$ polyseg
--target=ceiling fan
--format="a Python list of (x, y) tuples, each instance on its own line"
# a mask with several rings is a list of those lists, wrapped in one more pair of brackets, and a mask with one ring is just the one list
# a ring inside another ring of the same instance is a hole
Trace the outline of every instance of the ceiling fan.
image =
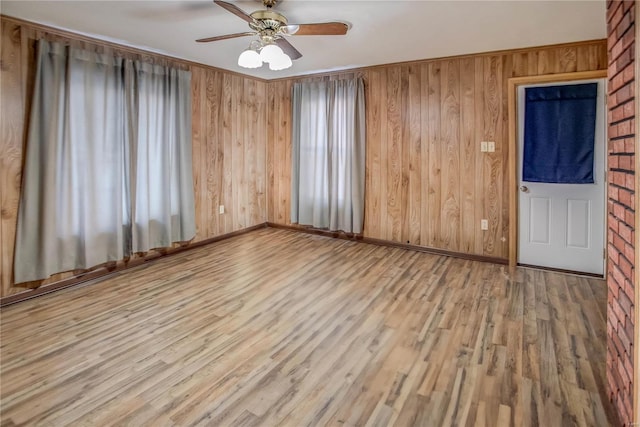
[(269, 63), (272, 70), (277, 70), (291, 67), (291, 60), (301, 59), (302, 55), (284, 36), (321, 35), (345, 35), (350, 27), (346, 24), (341, 22), (334, 22), (303, 24), (289, 24), (285, 16), (272, 9), (278, 0), (262, 0), (266, 9), (248, 14), (234, 4), (220, 0), (213, 0), (213, 2), (239, 17), (247, 22), (252, 31), (223, 35), (199, 39), (195, 41), (202, 43), (255, 35), (259, 38), (251, 43), (249, 48), (241, 54), (238, 62), (240, 66), (248, 68), (257, 68), (264, 62)]

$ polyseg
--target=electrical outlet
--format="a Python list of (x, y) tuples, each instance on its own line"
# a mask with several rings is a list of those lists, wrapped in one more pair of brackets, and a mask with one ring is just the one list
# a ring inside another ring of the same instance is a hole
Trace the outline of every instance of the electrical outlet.
[(219, 208), (219, 214), (224, 214), (225, 212), (225, 210), (224, 205), (220, 205)]
[(487, 147), (487, 142), (485, 141), (481, 141), (481, 152), (487, 152), (488, 146)]
[(488, 220), (486, 219), (481, 219), (481, 230), (487, 230), (489, 229)]
[(487, 144), (487, 151), (490, 152), (495, 152), (495, 141), (488, 141)]

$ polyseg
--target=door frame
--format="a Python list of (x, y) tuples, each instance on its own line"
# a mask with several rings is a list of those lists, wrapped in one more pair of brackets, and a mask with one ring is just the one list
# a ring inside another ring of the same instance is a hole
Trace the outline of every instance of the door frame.
[[(518, 199), (518, 158), (519, 154), (518, 145), (518, 104), (517, 92), (520, 85), (531, 85), (547, 83), (560, 83), (580, 80), (601, 79), (607, 77), (607, 70), (602, 70), (542, 75), (508, 78), (508, 130), (509, 134), (508, 143), (508, 177), (509, 215), (509, 230), (508, 234), (509, 252), (508, 257), (509, 267), (515, 268), (517, 264), (518, 246), (518, 216), (519, 212)], [(607, 238), (605, 233), (605, 249), (607, 242)], [(605, 232), (606, 230), (606, 214), (605, 216)], [(605, 278), (607, 273), (605, 263)], [(605, 131), (608, 126), (605, 122)]]

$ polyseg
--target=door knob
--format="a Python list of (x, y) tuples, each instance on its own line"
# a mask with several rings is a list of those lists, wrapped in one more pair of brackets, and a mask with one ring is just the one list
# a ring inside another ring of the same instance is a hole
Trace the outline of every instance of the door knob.
[(520, 190), (525, 193), (529, 192), (529, 191), (528, 187), (523, 185), (524, 186), (520, 186)]

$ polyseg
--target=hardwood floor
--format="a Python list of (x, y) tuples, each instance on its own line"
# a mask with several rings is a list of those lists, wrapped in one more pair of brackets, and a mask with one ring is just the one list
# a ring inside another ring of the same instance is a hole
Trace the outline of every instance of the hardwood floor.
[(614, 420), (605, 390), (605, 334), (606, 287), (604, 281), (521, 268), (510, 279), (507, 267), (273, 229), (263, 229), (145, 265), (90, 287), (70, 289), (1, 309), (1, 425), (130, 425), (301, 426), (305, 425), (396, 426), (527, 426), (610, 425)]

